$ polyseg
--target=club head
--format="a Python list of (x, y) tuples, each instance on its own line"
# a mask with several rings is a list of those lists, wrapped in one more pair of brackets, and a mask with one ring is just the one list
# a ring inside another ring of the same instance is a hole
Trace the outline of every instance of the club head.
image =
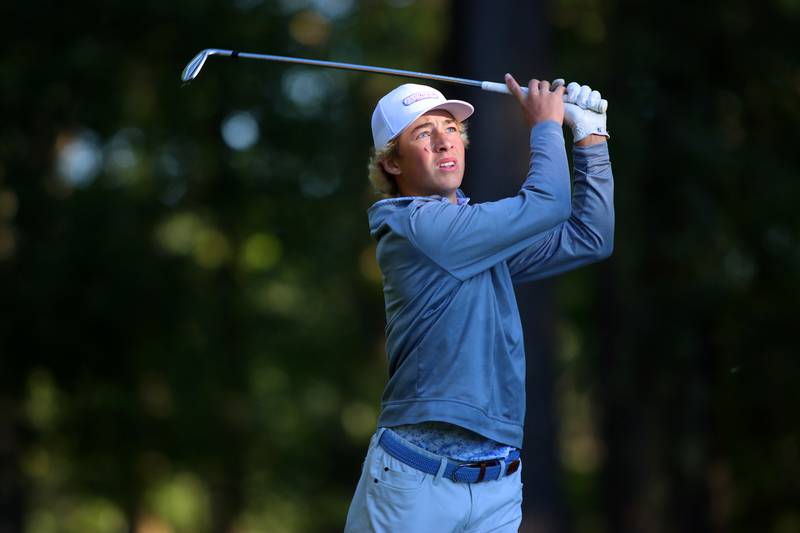
[(209, 56), (214, 55), (222, 55), (229, 56), (233, 54), (233, 51), (229, 50), (213, 49), (205, 49), (198, 53), (186, 66), (182, 72), (181, 79), (185, 84), (196, 78), (203, 66)]

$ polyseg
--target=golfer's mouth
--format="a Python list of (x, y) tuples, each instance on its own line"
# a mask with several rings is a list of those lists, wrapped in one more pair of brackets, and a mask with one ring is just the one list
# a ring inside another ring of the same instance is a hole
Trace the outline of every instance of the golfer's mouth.
[(456, 169), (457, 165), (456, 160), (451, 158), (441, 160), (437, 164), (437, 168), (441, 170), (452, 170)]

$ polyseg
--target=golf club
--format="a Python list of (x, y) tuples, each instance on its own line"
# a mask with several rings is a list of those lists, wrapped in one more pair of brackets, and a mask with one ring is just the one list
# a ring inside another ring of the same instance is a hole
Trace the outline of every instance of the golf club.
[[(490, 82), (403, 70), (346, 63), (272, 55), (251, 53), (212, 48), (203, 50), (196, 55), (186, 66), (182, 71), (181, 80), (185, 83), (190, 82), (196, 78), (209, 56), (213, 55), (226, 57), (252, 59), (300, 64), (330, 68), (370, 72), (381, 74), (425, 79), (472, 86), (481, 88), (482, 90), (507, 94), (512, 94), (504, 83)], [(587, 108), (602, 114), (606, 111), (608, 104), (606, 100), (602, 98), (595, 106)], [(552, 89), (565, 82), (562, 80), (555, 80)], [(527, 88), (523, 87), (522, 90), (527, 93)]]

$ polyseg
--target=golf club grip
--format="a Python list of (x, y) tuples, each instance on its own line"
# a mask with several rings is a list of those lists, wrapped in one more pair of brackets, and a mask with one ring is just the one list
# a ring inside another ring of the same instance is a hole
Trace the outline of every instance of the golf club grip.
[[(512, 94), (506, 85), (502, 83), (484, 81), (480, 83), (482, 90), (506, 94)], [(586, 108), (601, 114), (606, 112), (608, 105), (608, 101), (604, 99), (601, 99), (597, 106)], [(522, 92), (527, 95), (528, 90), (527, 87), (521, 87)]]

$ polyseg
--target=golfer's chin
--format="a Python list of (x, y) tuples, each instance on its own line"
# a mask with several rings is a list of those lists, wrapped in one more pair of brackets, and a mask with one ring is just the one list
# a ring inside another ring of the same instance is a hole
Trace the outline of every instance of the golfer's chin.
[(453, 192), (460, 187), (463, 177), (463, 172), (455, 172), (451, 173), (441, 173), (437, 178), (438, 189), (440, 189), (441, 193), (438, 193), (442, 196), (448, 196), (452, 192)]

